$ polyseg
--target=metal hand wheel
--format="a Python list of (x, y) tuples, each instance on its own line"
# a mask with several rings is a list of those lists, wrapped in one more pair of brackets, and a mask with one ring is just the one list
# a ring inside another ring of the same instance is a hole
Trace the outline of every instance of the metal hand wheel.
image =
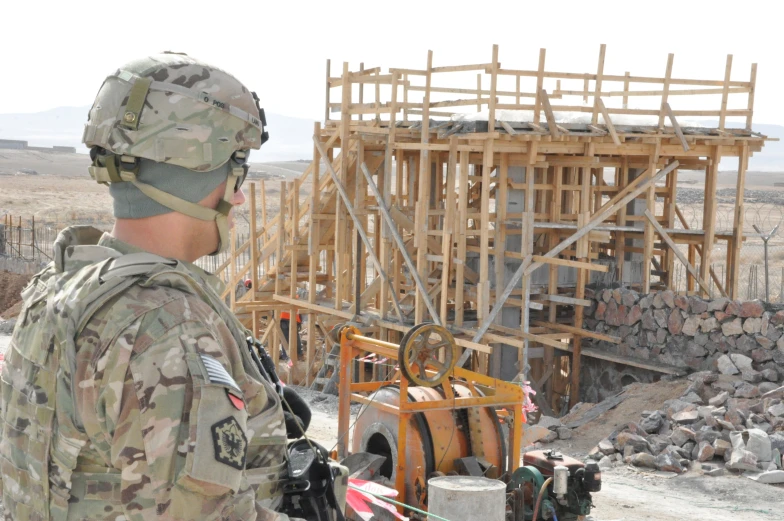
[[(434, 324), (426, 323), (415, 326), (404, 336), (399, 348), (398, 359), (402, 373), (408, 381), (416, 385), (427, 387), (434, 387), (442, 383), (448, 376), (454, 367), (458, 356), (458, 349), (453, 337), (449, 331), (443, 327)], [(429, 369), (436, 374), (429, 374), (425, 369)], [(443, 361), (439, 360), (443, 356)]]

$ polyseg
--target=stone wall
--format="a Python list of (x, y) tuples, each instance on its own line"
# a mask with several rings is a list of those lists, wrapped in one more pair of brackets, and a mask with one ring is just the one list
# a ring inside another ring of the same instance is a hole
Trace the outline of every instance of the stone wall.
[[(784, 374), (784, 310), (756, 301), (734, 301), (724, 298), (705, 300), (698, 297), (679, 296), (668, 290), (643, 296), (630, 288), (589, 288), (586, 298), (593, 302), (585, 311), (584, 327), (592, 331), (621, 338), (621, 344), (584, 338), (583, 346), (597, 349), (619, 355), (666, 365), (688, 372), (717, 369), (719, 358), (725, 354), (739, 354), (749, 357), (754, 363), (743, 377), (754, 384), (764, 379), (778, 382)], [(649, 382), (658, 379), (662, 373), (584, 357), (581, 375), (581, 398), (586, 401), (602, 400), (633, 381)]]

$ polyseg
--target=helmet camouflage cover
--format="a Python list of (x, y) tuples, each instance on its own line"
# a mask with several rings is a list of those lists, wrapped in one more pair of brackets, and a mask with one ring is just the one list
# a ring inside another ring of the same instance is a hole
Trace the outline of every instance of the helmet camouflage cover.
[[(130, 182), (147, 197), (172, 210), (203, 220), (216, 222), (219, 233), (219, 243), (215, 254), (229, 246), (228, 216), (232, 206), (232, 197), (248, 173), (248, 149), (259, 149), (268, 138), (264, 113), (258, 103), (258, 97), (230, 74), (183, 54), (162, 53), (128, 63), (106, 78), (90, 111), (82, 140), (91, 149), (92, 165), (89, 173), (99, 184)], [(210, 172), (231, 161), (223, 198), (215, 209), (205, 208), (138, 180), (140, 158), (184, 168), (196, 172)]]
[(143, 158), (175, 165), (199, 172), (213, 170), (227, 162), (237, 150), (259, 149), (266, 139), (263, 110), (259, 108), (256, 96), (233, 76), (218, 68), (206, 64), (184, 54), (162, 53), (128, 63), (106, 78), (89, 113), (89, 120), (85, 127), (83, 142), (89, 147), (98, 146), (117, 155)]

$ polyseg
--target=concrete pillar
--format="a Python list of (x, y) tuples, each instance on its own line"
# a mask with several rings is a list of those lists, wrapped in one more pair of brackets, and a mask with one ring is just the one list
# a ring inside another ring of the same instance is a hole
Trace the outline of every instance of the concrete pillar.
[(452, 521), (504, 521), (506, 506), (506, 485), (500, 481), (482, 477), (466, 476), (444, 476), (430, 479), (428, 483), (428, 509), (430, 513)]

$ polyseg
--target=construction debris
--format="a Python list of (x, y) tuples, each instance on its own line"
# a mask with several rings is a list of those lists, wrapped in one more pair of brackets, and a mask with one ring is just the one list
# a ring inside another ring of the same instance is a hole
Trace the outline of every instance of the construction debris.
[[(680, 398), (665, 401), (660, 409), (642, 412), (640, 420), (622, 426), (600, 441), (589, 454), (589, 458), (596, 460), (603, 469), (625, 464), (671, 472), (681, 473), (692, 468), (694, 461), (706, 465), (702, 467), (706, 475), (722, 475), (722, 469), (739, 472), (761, 483), (784, 483), (781, 455), (784, 450), (784, 386), (761, 393), (760, 387), (745, 380), (742, 375), (705, 371), (689, 376), (690, 385)], [(724, 363), (749, 371), (751, 366), (743, 356), (735, 356)]]

